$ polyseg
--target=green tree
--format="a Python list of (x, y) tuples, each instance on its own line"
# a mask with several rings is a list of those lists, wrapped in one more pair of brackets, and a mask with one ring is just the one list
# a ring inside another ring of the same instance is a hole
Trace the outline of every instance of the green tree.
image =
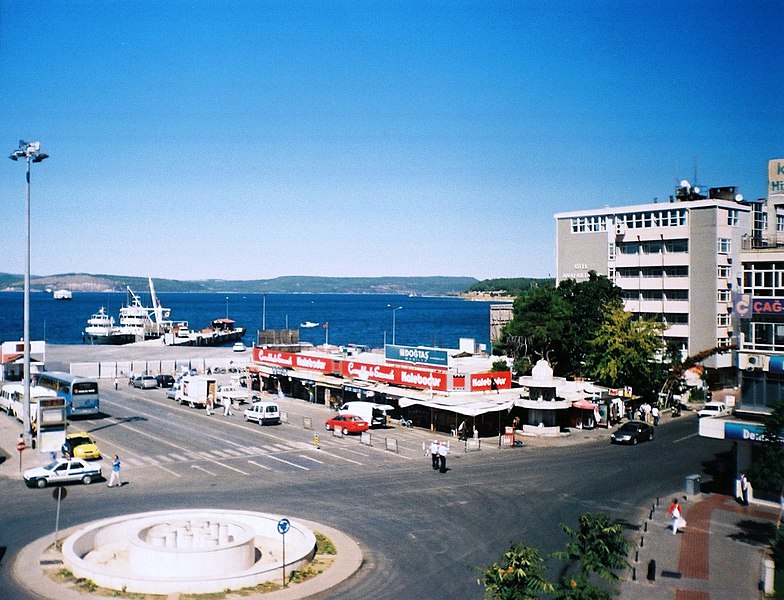
[(546, 569), (539, 550), (520, 543), (514, 543), (504, 555), (500, 563), (495, 563), (483, 571), (483, 584), (485, 588), (485, 598), (496, 600), (537, 600), (545, 593), (552, 591), (555, 587), (546, 581), (545, 576)]
[(581, 374), (586, 357), (590, 350), (590, 343), (599, 328), (605, 321), (609, 307), (622, 307), (623, 290), (606, 277), (597, 275), (595, 271), (590, 271), (588, 279), (578, 282), (573, 279), (566, 279), (559, 284), (557, 291), (569, 305), (571, 310), (569, 318), (565, 324), (561, 347), (562, 352), (558, 359), (559, 369), (557, 374), (568, 375)]
[(523, 365), (533, 365), (540, 357), (552, 361), (560, 352), (561, 341), (566, 323), (570, 315), (570, 307), (553, 288), (542, 287), (532, 289), (526, 294), (515, 299), (513, 309), (513, 319), (504, 326), (498, 346), (499, 351), (514, 358), (516, 369)]
[(781, 436), (784, 432), (784, 401), (778, 401), (772, 408), (771, 414), (764, 419), (764, 429), (762, 433), (758, 450), (753, 463), (747, 470), (747, 476), (755, 488), (772, 493), (778, 493), (784, 489), (784, 440)]
[(636, 392), (650, 399), (655, 399), (661, 384), (662, 371), (660, 361), (665, 348), (662, 336), (665, 327), (663, 323), (645, 319), (635, 320), (632, 314), (617, 305), (610, 305), (605, 322), (598, 329), (595, 336), (589, 343), (590, 350), (586, 356), (586, 372), (600, 384), (610, 387), (632, 386)]
[(571, 561), (569, 567), (580, 566), (577, 573), (567, 573), (559, 579), (556, 597), (571, 600), (604, 600), (612, 597), (613, 592), (595, 584), (596, 576), (605, 581), (614, 582), (620, 579), (616, 572), (629, 568), (626, 558), (628, 549), (628, 542), (623, 535), (622, 526), (617, 523), (612, 523), (606, 513), (582, 513), (578, 519), (578, 528), (574, 529), (562, 524), (562, 529), (572, 539), (567, 543), (565, 551), (555, 553), (554, 556)]

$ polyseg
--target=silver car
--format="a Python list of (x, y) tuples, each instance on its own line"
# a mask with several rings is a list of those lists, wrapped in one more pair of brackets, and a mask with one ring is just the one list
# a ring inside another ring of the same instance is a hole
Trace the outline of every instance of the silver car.
[(156, 379), (152, 376), (146, 375), (138, 376), (133, 380), (133, 387), (141, 389), (157, 389), (157, 383)]

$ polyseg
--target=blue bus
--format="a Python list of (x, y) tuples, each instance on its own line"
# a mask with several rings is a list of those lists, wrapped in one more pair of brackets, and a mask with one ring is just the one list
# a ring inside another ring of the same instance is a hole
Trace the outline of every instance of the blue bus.
[(98, 384), (95, 379), (81, 377), (62, 372), (53, 371), (38, 373), (35, 377), (35, 383), (40, 386), (52, 390), (59, 396), (65, 399), (66, 409), (66, 417), (95, 415), (99, 414), (99, 399)]

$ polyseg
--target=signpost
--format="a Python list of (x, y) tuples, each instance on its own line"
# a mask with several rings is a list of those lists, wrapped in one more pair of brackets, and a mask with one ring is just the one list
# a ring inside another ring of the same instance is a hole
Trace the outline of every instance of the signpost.
[(22, 453), (26, 448), (26, 444), (23, 437), (23, 434), (20, 434), (20, 437), (17, 443), (16, 447), (19, 453), (19, 472), (23, 471), (22, 470)]
[(286, 564), (285, 557), (285, 535), (290, 528), (290, 521), (286, 518), (282, 518), (277, 525), (277, 531), (281, 534), (282, 538), (282, 570), (283, 584), (284, 588), (286, 587), (285, 564)]
[(58, 539), (59, 525), (60, 503), (67, 495), (67, 490), (62, 486), (56, 486), (53, 491), (53, 497), (57, 502), (56, 520), (55, 533), (55, 548), (56, 550)]

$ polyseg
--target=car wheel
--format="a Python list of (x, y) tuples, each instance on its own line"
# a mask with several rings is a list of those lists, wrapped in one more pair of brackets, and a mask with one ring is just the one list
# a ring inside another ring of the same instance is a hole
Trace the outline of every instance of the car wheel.
[(329, 431), (332, 429), (331, 426), (327, 423), (325, 423), (325, 428), (328, 432)]
[(43, 488), (46, 487), (46, 480), (44, 479), (38, 479), (36, 482), (36, 486), (39, 488)]
[(652, 431), (649, 438), (651, 442), (652, 440), (653, 442), (654, 437), (654, 433)]
[(189, 402), (189, 407), (191, 408), (195, 408), (195, 406), (193, 402), (191, 402), (193, 401)]
[(92, 481), (92, 477), (89, 475), (84, 475), (82, 478), (82, 483), (86, 485), (90, 484)]
[(636, 445), (638, 444), (638, 440), (637, 437), (634, 437), (632, 440), (632, 445)]
[(348, 430), (345, 428), (343, 428), (341, 432), (342, 435), (346, 435), (348, 434)]

